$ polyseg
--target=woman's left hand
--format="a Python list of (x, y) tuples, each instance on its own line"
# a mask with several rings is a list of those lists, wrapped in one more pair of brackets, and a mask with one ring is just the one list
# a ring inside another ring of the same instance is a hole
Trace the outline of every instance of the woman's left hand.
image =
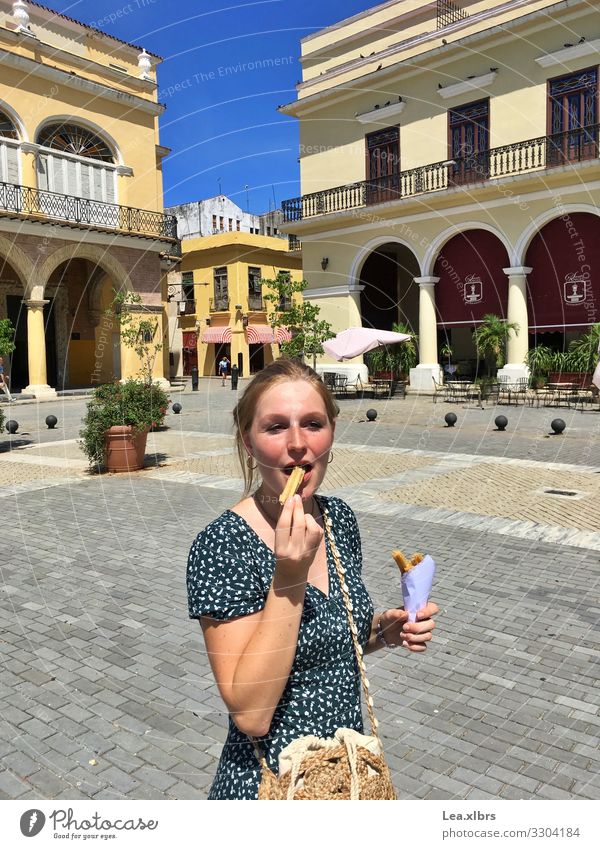
[(432, 639), (432, 632), (435, 627), (435, 622), (432, 617), (439, 612), (439, 608), (435, 603), (430, 601), (425, 607), (418, 611), (416, 622), (408, 623), (408, 614), (403, 608), (395, 608), (387, 610), (380, 616), (383, 636), (389, 644), (403, 647), (413, 652), (424, 652), (427, 648), (426, 643)]

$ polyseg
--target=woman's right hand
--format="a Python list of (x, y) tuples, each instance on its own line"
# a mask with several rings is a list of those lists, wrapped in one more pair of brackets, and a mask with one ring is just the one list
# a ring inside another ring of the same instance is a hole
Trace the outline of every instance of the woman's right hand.
[(319, 549), (323, 536), (323, 528), (319, 525), (311, 514), (305, 514), (301, 497), (296, 494), (285, 503), (275, 530), (275, 542), (276, 572), (279, 578), (284, 580), (286, 588), (306, 582), (309, 569)]

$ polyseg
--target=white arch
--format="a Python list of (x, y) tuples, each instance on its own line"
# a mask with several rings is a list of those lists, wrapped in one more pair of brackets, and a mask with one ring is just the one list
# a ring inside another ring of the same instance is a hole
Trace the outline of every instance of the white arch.
[(378, 248), (390, 243), (394, 243), (400, 245), (409, 249), (420, 268), (419, 258), (409, 242), (391, 234), (376, 236), (366, 244), (360, 248), (353, 260), (349, 275), (349, 279), (351, 286), (360, 284), (360, 272), (366, 258)]
[(537, 233), (547, 224), (553, 220), (568, 215), (576, 213), (588, 213), (600, 217), (600, 210), (595, 206), (591, 204), (564, 204), (564, 205), (546, 210), (535, 218), (528, 226), (521, 236), (514, 249), (514, 257), (512, 261), (513, 265), (518, 267), (526, 265), (526, 255), (532, 240)]
[(20, 136), (19, 141), (24, 142), (30, 141), (29, 139), (26, 128), (24, 123), (14, 109), (4, 100), (0, 99), (0, 111), (4, 112), (11, 120), (14, 124)]
[(429, 276), (433, 275), (433, 271), (438, 255), (445, 244), (454, 236), (464, 234), (470, 230), (485, 230), (496, 236), (504, 246), (507, 252), (509, 258), (513, 256), (512, 246), (504, 233), (491, 225), (487, 223), (471, 221), (458, 224), (452, 225), (445, 230), (431, 243), (426, 252), (423, 264), (423, 276)]
[(107, 144), (114, 156), (115, 160), (115, 165), (125, 165), (120, 148), (115, 139), (107, 132), (105, 128), (88, 119), (75, 115), (62, 115), (58, 114), (46, 118), (35, 128), (34, 139), (36, 143), (40, 133), (46, 126), (53, 124), (62, 124), (64, 123), (78, 125), (93, 132)]

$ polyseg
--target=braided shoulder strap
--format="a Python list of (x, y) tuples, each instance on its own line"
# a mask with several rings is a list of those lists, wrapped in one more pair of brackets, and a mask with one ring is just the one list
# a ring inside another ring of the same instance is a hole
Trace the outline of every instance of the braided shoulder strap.
[(378, 740), (381, 750), (383, 750), (378, 732), (378, 721), (375, 716), (373, 699), (370, 694), (369, 683), (363, 656), (363, 649), (358, 638), (358, 632), (353, 615), (353, 606), (349, 594), (349, 590), (345, 578), (346, 571), (342, 564), (333, 533), (331, 519), (325, 506), (320, 504), (323, 517), (324, 528), (328, 538), (333, 557), (337, 575), (339, 580), (358, 666), (360, 672), (362, 685), (373, 736)]

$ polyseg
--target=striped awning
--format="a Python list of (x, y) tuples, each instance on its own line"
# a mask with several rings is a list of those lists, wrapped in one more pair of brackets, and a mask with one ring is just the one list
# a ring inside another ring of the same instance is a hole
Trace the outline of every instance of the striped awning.
[(290, 331), (286, 328), (282, 327), (278, 327), (275, 331), (275, 336), (277, 344), (283, 342), (288, 342), (292, 340), (292, 335)]
[(232, 336), (232, 330), (230, 326), (218, 326), (216, 327), (207, 327), (202, 333), (202, 342), (207, 344), (214, 343), (212, 344), (230, 343)]
[(275, 342), (275, 336), (272, 328), (268, 325), (256, 324), (248, 325), (246, 329), (248, 344), (269, 344)]

